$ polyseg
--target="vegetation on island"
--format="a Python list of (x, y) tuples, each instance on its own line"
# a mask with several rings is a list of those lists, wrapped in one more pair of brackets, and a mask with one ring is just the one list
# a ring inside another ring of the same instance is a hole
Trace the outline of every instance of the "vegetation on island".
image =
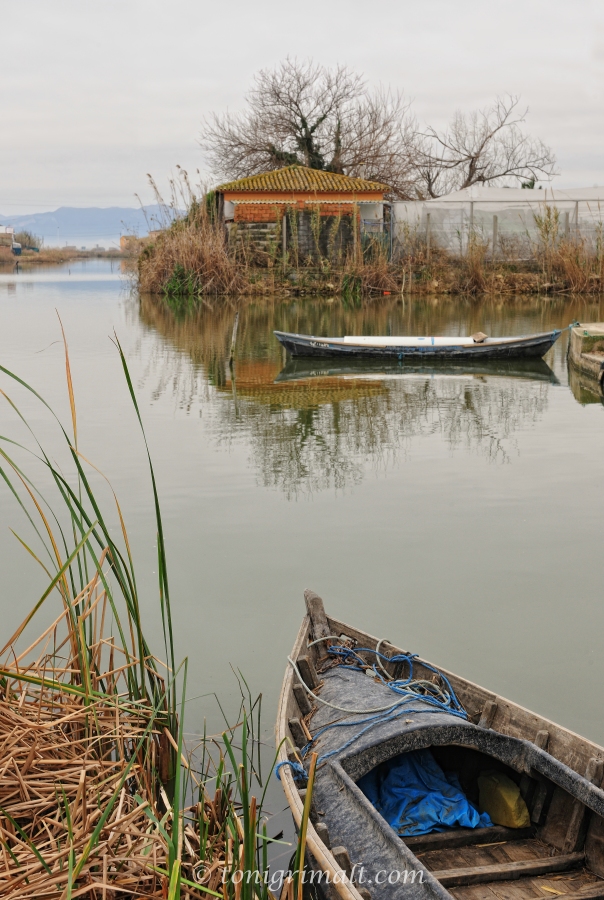
[[(213, 213), (213, 207), (202, 187), (193, 187), (184, 171), (179, 179), (172, 181), (172, 196), (164, 205), (166, 225), (143, 249), (138, 259), (138, 286), (141, 291), (170, 297), (182, 295), (201, 300), (217, 296), (308, 295), (338, 295), (355, 299), (389, 293), (408, 294), (501, 294), (601, 293), (604, 282), (604, 231), (599, 224), (593, 241), (576, 234), (568, 235), (561, 225), (558, 209), (544, 202), (542, 213), (534, 215), (534, 234), (500, 240), (494, 257), (491, 242), (478, 228), (468, 234), (463, 252), (453, 255), (417, 229), (407, 228), (392, 250), (382, 234), (366, 235), (344, 253), (323, 253), (317, 232), (313, 253), (304, 258), (296, 248), (296, 211), (287, 210), (289, 232), (293, 235), (283, 256), (279, 221), (267, 247), (255, 247), (246, 234), (238, 234), (235, 226), (229, 233)], [(185, 207), (188, 214), (178, 217), (174, 210)], [(159, 204), (164, 203), (152, 180)], [(339, 229), (337, 216), (332, 228)]]

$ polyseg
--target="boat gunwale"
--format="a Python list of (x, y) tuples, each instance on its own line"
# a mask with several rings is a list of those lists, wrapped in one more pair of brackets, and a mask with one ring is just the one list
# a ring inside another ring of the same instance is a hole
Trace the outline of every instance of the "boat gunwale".
[[(306, 844), (311, 855), (322, 870), (328, 873), (331, 884), (343, 900), (365, 900), (351, 881), (342, 879), (342, 871), (335, 858), (316, 832), (313, 823), (309, 820), (307, 825)], [(291, 741), (287, 732), (287, 709), (289, 697), (292, 693), (294, 673), (292, 667), (288, 665), (285, 674), (279, 699), (276, 727), (276, 738), (278, 750), (278, 763), (288, 761), (287, 746)], [(280, 771), (280, 780), (296, 825), (300, 827), (303, 811), (303, 804), (289, 767), (285, 766)], [(292, 658), (297, 660), (311, 627), (310, 617), (306, 615), (301, 624), (292, 652)]]
[[(521, 705), (483, 687), (444, 668), (418, 656), (414, 661), (420, 664), (425, 663), (438, 669), (450, 681), (457, 695), (467, 687), (478, 693), (485, 702), (492, 701), (498, 704), (500, 710), (504, 705), (534, 719), (538, 730), (549, 731), (549, 740), (547, 754), (567, 766), (579, 776), (584, 777), (568, 760), (563, 759), (550, 749), (552, 745), (552, 737), (558, 736), (562, 734), (593, 750), (586, 756), (585, 760), (581, 759), (579, 763), (585, 765), (591, 756), (604, 757), (604, 747), (544, 717)], [(334, 631), (341, 629), (338, 633), (346, 633), (358, 640), (355, 634), (373, 643), (375, 647), (380, 639), (374, 637), (328, 615), (327, 616), (330, 625), (335, 626)], [(505, 731), (491, 725), (490, 729), (506, 736), (530, 741), (525, 732), (519, 732)], [(406, 652), (383, 638), (381, 642), (392, 648), (395, 653)], [(467, 706), (461, 697), (462, 705)]]
[[(355, 342), (349, 338), (354, 336), (337, 337), (323, 336), (284, 332), (277, 330), (272, 331), (279, 341), (283, 338), (295, 340), (300, 343), (320, 342), (321, 347), (333, 344), (339, 347), (350, 348), (381, 349), (424, 349), (428, 353), (450, 349), (469, 350), (488, 347), (492, 349), (498, 347), (516, 343), (523, 345), (533, 341), (542, 341), (548, 339), (556, 340), (562, 332), (560, 329), (553, 329), (549, 331), (525, 335), (488, 338), (481, 342), (473, 341), (470, 335), (467, 340), (472, 342), (467, 344), (417, 345), (406, 345), (396, 343), (396, 338), (416, 337), (398, 335), (393, 337), (392, 344), (373, 344), (369, 342)], [(428, 340), (432, 336), (417, 336)], [(459, 335), (451, 337), (459, 340)], [(358, 336), (365, 338), (372, 336)], [(379, 335), (375, 338), (384, 338)], [(437, 336), (443, 338), (448, 336)]]

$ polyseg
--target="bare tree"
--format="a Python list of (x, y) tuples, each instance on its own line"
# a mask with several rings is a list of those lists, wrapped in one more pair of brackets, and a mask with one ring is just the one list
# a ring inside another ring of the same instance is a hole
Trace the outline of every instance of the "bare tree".
[(515, 96), (498, 97), (490, 107), (465, 115), (457, 111), (447, 132), (440, 132), (430, 127), (424, 132), (417, 132), (413, 156), (417, 177), (417, 192), (420, 197), (433, 198), (477, 184), (508, 183), (512, 181), (536, 181), (542, 176), (549, 178), (557, 172), (554, 152), (541, 141), (526, 135), (522, 127), (528, 110), (518, 111), (519, 98)]
[(388, 184), (392, 198), (408, 199), (416, 194), (416, 141), (417, 125), (410, 111), (410, 106), (401, 93), (394, 93), (389, 89), (379, 88), (373, 93), (364, 95), (348, 112), (344, 130), (347, 138), (342, 140), (340, 153), (341, 169), (346, 174)]
[(409, 112), (409, 105), (401, 94), (382, 89), (370, 95), (362, 77), (343, 65), (332, 70), (309, 61), (301, 62), (288, 58), (272, 70), (263, 69), (255, 77), (253, 86), (247, 97), (247, 109), (239, 114), (214, 115), (204, 121), (200, 143), (214, 172), (220, 177), (238, 178), (296, 163), (311, 167), (380, 181), (389, 185), (394, 195), (408, 197), (412, 192), (414, 176), (409, 149), (413, 143), (416, 128)]
[(555, 175), (555, 158), (552, 150), (539, 141), (526, 135), (522, 127), (527, 113), (518, 111), (519, 98), (511, 96), (499, 97), (490, 107), (468, 114), (456, 113), (448, 130), (440, 132), (431, 127), (420, 132), (403, 94), (382, 87), (370, 93), (362, 76), (341, 65), (332, 70), (313, 62), (287, 58), (274, 69), (264, 69), (257, 73), (247, 99), (247, 108), (239, 114), (215, 114), (204, 121), (200, 143), (217, 178), (240, 178), (287, 165), (298, 164), (378, 181), (389, 185), (391, 197), (403, 199), (431, 198), (472, 185), (529, 180)]

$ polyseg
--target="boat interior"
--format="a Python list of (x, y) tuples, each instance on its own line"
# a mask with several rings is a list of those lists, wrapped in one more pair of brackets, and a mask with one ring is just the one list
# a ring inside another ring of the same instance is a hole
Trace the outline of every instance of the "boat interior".
[[(522, 774), (494, 757), (467, 746), (446, 745), (429, 747), (434, 758), (444, 773), (455, 773), (468, 800), (477, 807), (479, 802), (479, 777), (486, 769), (501, 772), (516, 784), (529, 812), (530, 825), (514, 828), (495, 824), (484, 828), (453, 828), (417, 836), (402, 836), (403, 842), (449, 893), (460, 900), (530, 900), (537, 897), (563, 897), (567, 900), (604, 898), (604, 819), (544, 776)], [(590, 775), (593, 781), (602, 779), (602, 761), (594, 761)], [(547, 742), (543, 734), (540, 742)]]

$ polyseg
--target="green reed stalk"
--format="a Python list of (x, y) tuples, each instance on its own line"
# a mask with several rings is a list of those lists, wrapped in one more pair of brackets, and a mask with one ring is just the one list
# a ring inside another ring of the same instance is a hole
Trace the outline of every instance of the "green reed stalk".
[[(227, 900), (272, 900), (266, 881), (269, 839), (262, 809), (268, 785), (262, 785), (260, 753), (261, 694), (255, 701), (242, 674), (237, 675), (241, 694), (240, 726), (227, 726), (222, 740), (233, 772), (227, 771), (222, 754), (215, 768), (216, 793), (220, 807), (216, 812), (224, 822), (213, 837), (204, 816), (205, 777), (212, 763), (204, 733), (199, 801), (195, 813), (184, 806), (189, 792), (189, 773), (183, 773), (183, 757), (187, 661), (176, 668), (166, 549), (157, 485), (149, 448), (126, 359), (116, 337), (125, 378), (142, 434), (150, 471), (158, 536), (159, 598), (169, 675), (165, 681), (159, 674), (143, 632), (138, 591), (129, 540), (117, 497), (113, 493), (120, 523), (123, 546), (117, 545), (84, 465), (90, 465), (78, 448), (75, 409), (66, 342), (66, 364), (74, 434), (72, 439), (49, 404), (29, 384), (1, 365), (0, 371), (31, 394), (49, 411), (58, 425), (75, 468), (76, 486), (55, 464), (14, 402), (2, 392), (35, 441), (36, 451), (0, 435), (0, 474), (43, 546), (44, 559), (21, 538), (17, 538), (46, 574), (50, 582), (37, 602), (2, 652), (15, 643), (56, 589), (66, 610), (67, 641), (78, 669), (62, 681), (0, 665), (0, 675), (7, 697), (10, 682), (16, 680), (38, 689), (79, 698), (86, 708), (85, 732), (99, 756), (126, 754), (124, 767), (83, 847), (76, 851), (70, 808), (63, 790), (63, 805), (57, 796), (58, 817), (66, 823), (69, 841), (68, 878), (63, 899), (71, 895), (138, 760), (149, 757), (155, 737), (167, 726), (178, 749), (168, 745), (170, 764), (169, 798), (171, 807), (160, 820), (149, 805), (144, 812), (165, 843), (168, 869), (154, 868), (168, 879), (168, 900), (179, 898), (182, 886), (206, 895), (224, 896), (183, 876), (184, 825), (198, 822), (199, 861), (212, 860), (220, 840), (233, 839), (232, 876), (242, 865), (242, 884), (237, 890), (232, 878), (225, 886)], [(124, 654), (127, 695), (119, 695), (114, 676), (102, 677), (93, 650), (93, 622), (87, 611), (85, 590), (96, 577), (106, 596), (119, 639), (115, 646)], [(105, 746), (97, 717), (97, 703), (115, 703), (116, 715), (144, 714), (145, 728), (126, 753), (116, 732), (114, 745)], [(50, 473), (62, 514), (56, 512), (13, 457), (11, 447), (28, 452)], [(23, 838), (47, 870), (49, 865), (28, 837)], [(304, 861), (305, 826), (300, 834), (297, 856)], [(159, 792), (159, 774), (152, 772), (151, 792)], [(177, 682), (182, 667), (181, 699), (177, 707)], [(236, 749), (233, 738), (241, 726), (241, 747)], [(254, 782), (261, 788), (260, 803), (252, 793)], [(149, 802), (137, 793), (135, 799), (139, 806)], [(50, 657), (53, 666), (61, 646)], [(66, 514), (70, 528), (61, 526)], [(132, 653), (139, 657), (135, 670)], [(125, 607), (125, 617), (119, 613), (121, 604)], [(29, 509), (31, 502), (40, 521)], [(2, 812), (11, 822), (10, 811)]]
[(305, 800), (302, 817), (299, 830), (299, 835), (295, 857), (294, 872), (294, 897), (298, 900), (302, 900), (303, 888), (303, 876), (305, 861), (306, 840), (307, 830), (311, 807), (316, 767), (318, 756), (317, 752), (312, 751)]

